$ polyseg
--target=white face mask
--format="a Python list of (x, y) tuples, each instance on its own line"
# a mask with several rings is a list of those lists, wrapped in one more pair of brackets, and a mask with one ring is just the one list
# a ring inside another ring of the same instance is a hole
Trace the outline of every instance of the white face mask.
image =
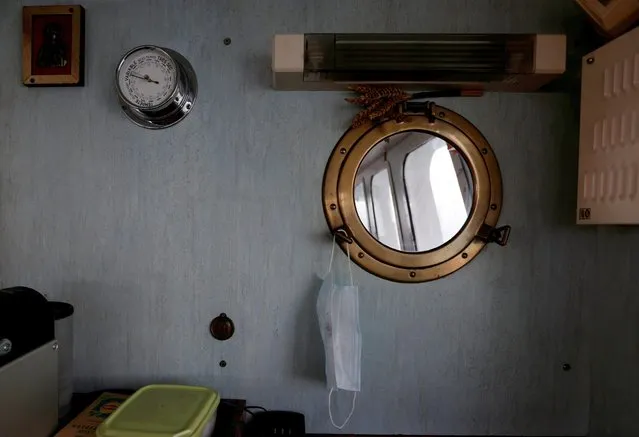
[[(317, 310), (321, 334), (325, 348), (327, 385), (330, 390), (328, 399), (329, 413), (332, 425), (341, 430), (348, 422), (354, 411), (357, 394), (360, 390), (361, 384), (361, 335), (359, 321), (358, 287), (353, 284), (350, 255), (350, 251), (347, 245), (350, 279), (350, 286), (338, 285), (335, 281), (335, 274), (332, 267), (335, 245), (334, 238), (331, 253), (331, 258), (328, 271), (319, 293), (317, 304)], [(342, 425), (336, 425), (332, 417), (331, 404), (331, 398), (335, 390), (353, 391), (352, 409)]]

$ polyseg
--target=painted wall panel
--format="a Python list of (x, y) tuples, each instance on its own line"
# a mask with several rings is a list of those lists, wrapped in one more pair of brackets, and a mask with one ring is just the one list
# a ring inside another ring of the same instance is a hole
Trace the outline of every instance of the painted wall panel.
[[(87, 79), (85, 88), (26, 89), (20, 85), (21, 2), (5, 0), (0, 9), (0, 285), (27, 284), (76, 306), (75, 374), (78, 390), (166, 381), (205, 384), (219, 389), (223, 395), (248, 398), (252, 404), (304, 411), (309, 432), (330, 432), (321, 341), (315, 320), (316, 274), (325, 270), (331, 248), (320, 201), (322, 175), (327, 158), (354, 113), (339, 93), (275, 92), (269, 88), (271, 35), (288, 32), (561, 32), (566, 18), (577, 11), (570, 1), (407, 1), (357, 0), (327, 1), (87, 0)], [(480, 99), (441, 101), (474, 121), (492, 143), (502, 166), (505, 198), (501, 223), (513, 225), (512, 242), (507, 248), (489, 247), (473, 263), (446, 279), (422, 285), (395, 285), (355, 269), (361, 289), (361, 319), (363, 335), (363, 388), (353, 419), (344, 432), (418, 434), (585, 434), (588, 425), (589, 365), (580, 325), (582, 294), (591, 287), (595, 262), (589, 254), (596, 234), (573, 226), (576, 172), (578, 107), (565, 95), (489, 95)], [(130, 47), (146, 43), (170, 47), (186, 55), (199, 75), (200, 95), (192, 115), (172, 129), (152, 133), (132, 125), (119, 111), (112, 80), (118, 59)], [(236, 321), (237, 335), (225, 343), (215, 342), (206, 331), (210, 319), (224, 311)], [(338, 397), (337, 415), (346, 414), (350, 399)], [(572, 372), (562, 371), (564, 361), (572, 364)], [(230, 364), (224, 370), (217, 365), (222, 358)], [(230, 47), (221, 44), (224, 37), (233, 38)]]

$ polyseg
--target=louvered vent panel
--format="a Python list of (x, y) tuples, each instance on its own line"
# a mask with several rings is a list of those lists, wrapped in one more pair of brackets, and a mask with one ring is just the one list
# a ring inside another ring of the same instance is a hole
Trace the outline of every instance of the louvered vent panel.
[(581, 224), (639, 224), (639, 29), (623, 36), (584, 58), (583, 66), (579, 177), (577, 222)]
[(320, 74), (329, 79), (341, 81), (384, 79), (388, 81), (396, 80), (451, 81), (503, 80), (507, 74), (531, 72), (534, 52), (534, 40), (529, 36), (484, 35), (352, 34), (308, 34), (306, 38), (306, 49), (305, 70), (311, 74)]

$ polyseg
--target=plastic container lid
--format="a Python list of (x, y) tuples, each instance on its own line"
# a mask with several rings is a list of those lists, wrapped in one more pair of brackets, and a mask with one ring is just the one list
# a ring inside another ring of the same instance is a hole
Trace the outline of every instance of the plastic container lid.
[(139, 390), (121, 405), (97, 430), (97, 437), (191, 437), (202, 423), (209, 420), (219, 405), (219, 396), (215, 391), (202, 387), (171, 385), (150, 385)]

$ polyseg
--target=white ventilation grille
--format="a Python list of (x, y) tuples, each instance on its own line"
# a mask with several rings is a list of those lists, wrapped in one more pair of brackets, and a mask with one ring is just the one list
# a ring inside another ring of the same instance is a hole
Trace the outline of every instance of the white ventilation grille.
[(583, 61), (579, 171), (579, 192), (577, 222), (581, 224), (639, 224), (639, 63), (639, 29), (627, 34), (585, 57)]

